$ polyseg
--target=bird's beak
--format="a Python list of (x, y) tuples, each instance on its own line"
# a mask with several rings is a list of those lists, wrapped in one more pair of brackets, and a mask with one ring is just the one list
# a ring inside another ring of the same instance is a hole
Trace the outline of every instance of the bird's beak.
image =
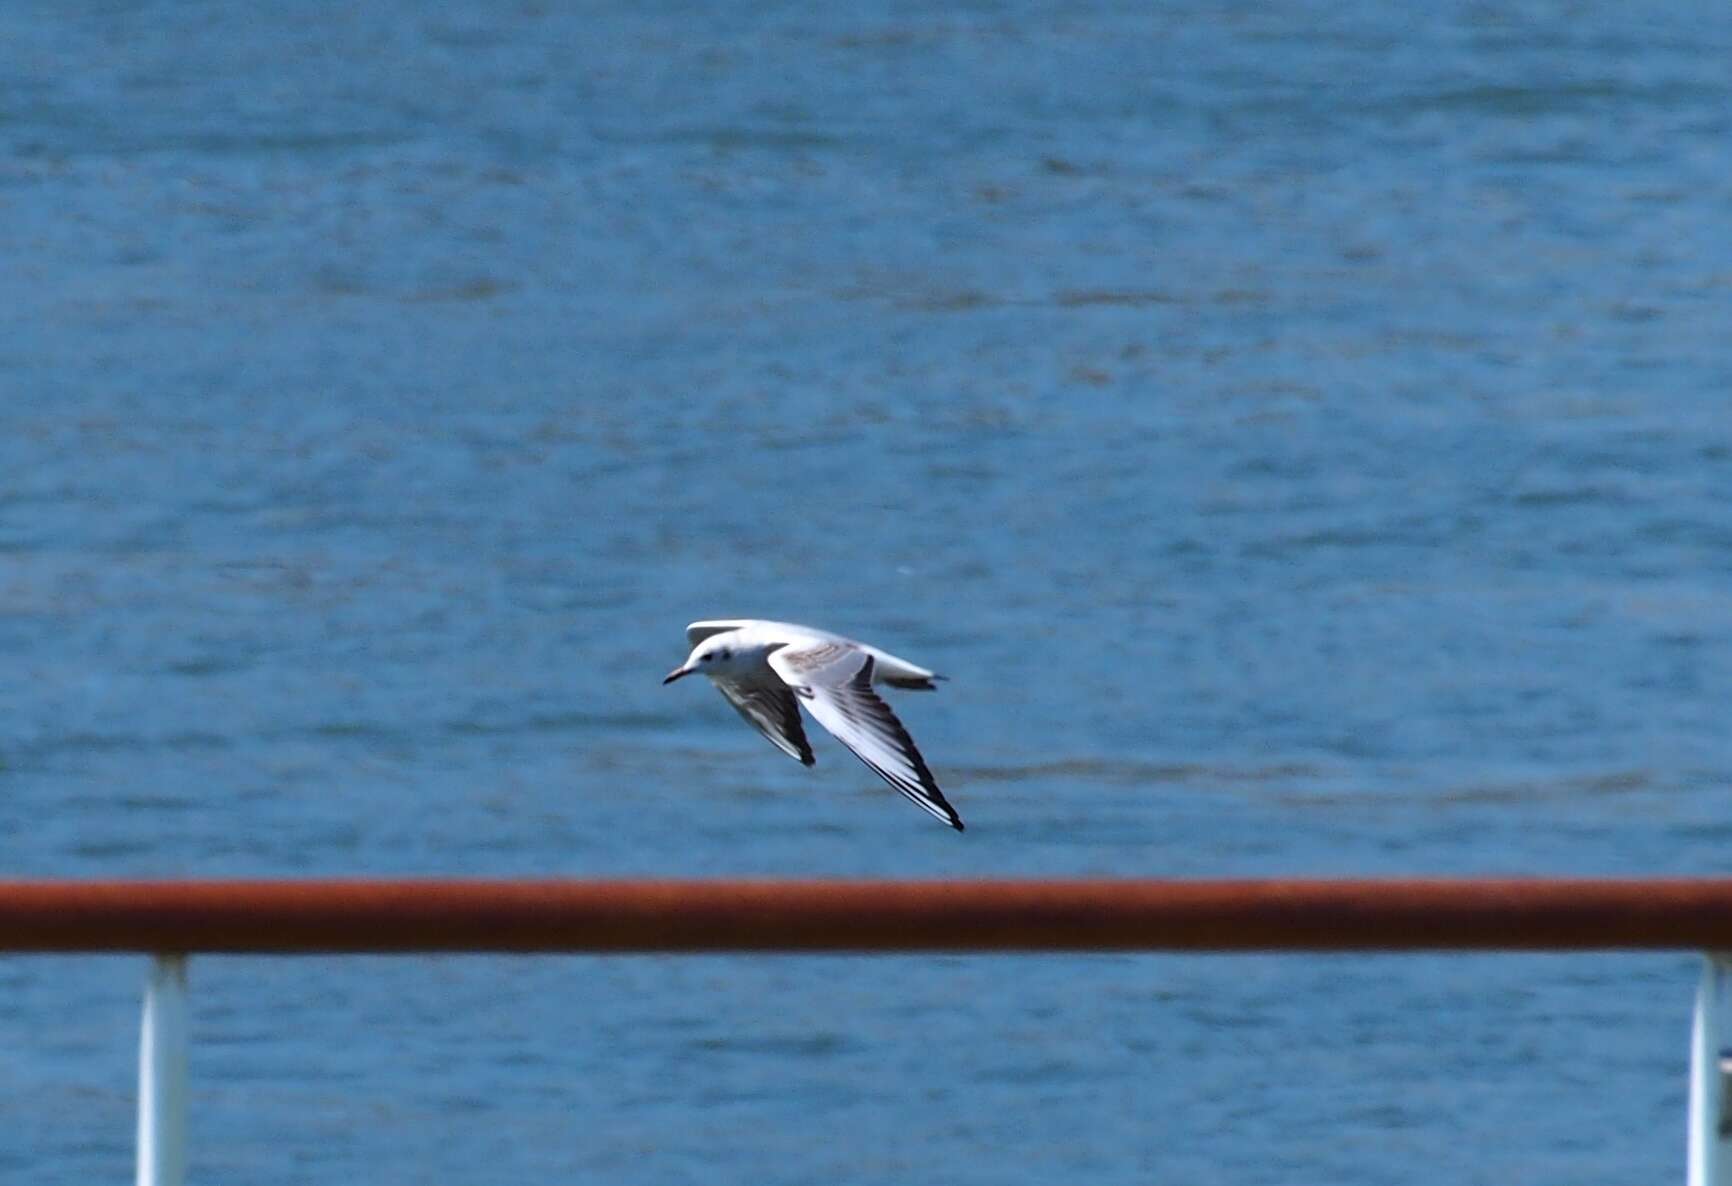
[(693, 668), (682, 665), (669, 673), (662, 682), (665, 685), (670, 684), (683, 677), (692, 673)]

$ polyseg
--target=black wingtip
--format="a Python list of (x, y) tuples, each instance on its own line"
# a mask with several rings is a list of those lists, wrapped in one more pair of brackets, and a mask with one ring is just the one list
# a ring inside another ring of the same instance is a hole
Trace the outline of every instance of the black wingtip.
[(967, 830), (959, 817), (950, 821), (952, 828), (959, 832), (963, 832)]

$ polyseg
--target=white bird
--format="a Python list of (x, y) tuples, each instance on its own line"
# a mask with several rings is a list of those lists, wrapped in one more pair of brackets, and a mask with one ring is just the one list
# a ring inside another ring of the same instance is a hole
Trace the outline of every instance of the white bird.
[(708, 676), (731, 705), (776, 747), (808, 767), (816, 761), (803, 730), (798, 705), (802, 702), (813, 717), (882, 779), (927, 812), (959, 831), (965, 830), (960, 816), (945, 798), (904, 726), (871, 686), (875, 683), (906, 689), (933, 690), (944, 677), (871, 646), (813, 628), (772, 621), (741, 619), (697, 621), (687, 627), (690, 657), (665, 677), (664, 685), (696, 672)]

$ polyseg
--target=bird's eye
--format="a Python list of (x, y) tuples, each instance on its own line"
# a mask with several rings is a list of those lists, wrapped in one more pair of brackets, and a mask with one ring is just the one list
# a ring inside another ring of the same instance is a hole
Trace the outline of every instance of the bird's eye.
[(714, 655), (708, 653), (702, 656), (702, 662), (707, 662), (711, 661), (714, 657)]

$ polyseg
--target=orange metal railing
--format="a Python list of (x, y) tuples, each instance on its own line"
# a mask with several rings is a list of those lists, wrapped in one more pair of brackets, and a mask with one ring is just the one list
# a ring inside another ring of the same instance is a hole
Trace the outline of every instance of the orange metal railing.
[(1172, 881), (1127, 880), (894, 882), (888, 881), (413, 880), (0, 882), (0, 952), (110, 951), (268, 953), (518, 952), (1181, 951), (1553, 950), (1666, 949), (1732, 950), (1732, 879), (1507, 879)]
[(1452, 879), (1189, 881), (579, 881), (413, 880), (0, 882), (0, 952), (144, 952), (154, 956), (145, 990), (139, 1061), (137, 1186), (183, 1186), (187, 1161), (188, 953), (642, 952), (1187, 951), (1303, 951), (1696, 949), (1706, 953), (1692, 1023), (1687, 1175), (1688, 1186), (1719, 1186), (1732, 1180), (1732, 1142), (1722, 1121), (1731, 1094), (1725, 1072), (1732, 943), (1732, 879)]

